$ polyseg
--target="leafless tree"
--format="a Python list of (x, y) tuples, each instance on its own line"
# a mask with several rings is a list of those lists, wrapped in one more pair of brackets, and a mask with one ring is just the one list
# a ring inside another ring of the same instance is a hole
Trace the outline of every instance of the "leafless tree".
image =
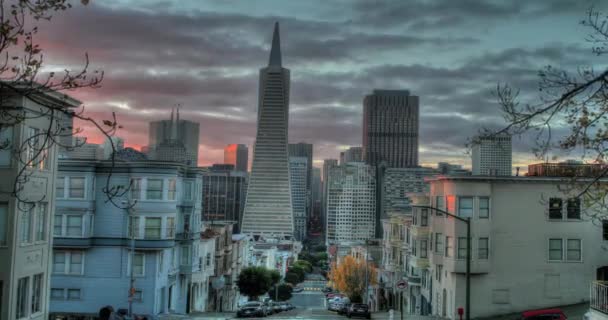
[[(88, 54), (84, 54), (84, 65), (77, 71), (65, 69), (61, 72), (46, 71), (43, 48), (35, 41), (41, 22), (49, 21), (58, 13), (70, 9), (72, 5), (69, 0), (0, 0), (0, 133), (34, 118), (43, 118), (49, 122), (47, 127), (28, 136), (18, 145), (7, 139), (0, 141), (0, 149), (10, 149), (12, 157), (18, 165), (18, 173), (11, 190), (0, 190), (1, 193), (7, 193), (16, 198), (21, 209), (29, 208), (45, 198), (33, 199), (22, 193), (33, 172), (32, 168), (42, 167), (48, 160), (49, 150), (54, 147), (67, 149), (80, 147), (84, 141), (76, 145), (62, 143), (67, 139), (61, 139), (83, 131), (79, 128), (67, 127), (61, 119), (69, 117), (91, 125), (107, 138), (111, 138), (119, 127), (115, 114), (109, 119), (100, 121), (86, 115), (83, 106), (75, 110), (62, 103), (53, 103), (43, 97), (48, 94), (65, 96), (65, 92), (85, 88), (98, 88), (103, 78), (103, 72), (98, 70), (90, 70)], [(124, 195), (128, 188), (121, 186), (111, 186), (109, 174), (104, 191), (108, 200), (119, 206), (113, 199)], [(20, 103), (15, 101), (14, 97), (23, 97), (40, 106), (39, 110), (29, 111)], [(89, 0), (80, 0), (83, 5), (88, 4)], [(112, 138), (110, 140), (114, 152), (115, 148)]]

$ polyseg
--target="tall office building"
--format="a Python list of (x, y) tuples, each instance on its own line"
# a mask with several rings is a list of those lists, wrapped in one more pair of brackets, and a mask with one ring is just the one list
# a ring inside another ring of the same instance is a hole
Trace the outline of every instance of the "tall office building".
[(429, 192), (429, 184), (423, 179), (430, 177), (439, 173), (435, 168), (418, 167), (416, 168), (388, 168), (383, 172), (381, 202), (382, 200), (382, 217), (386, 218), (393, 215), (411, 215), (412, 210), (410, 198), (406, 196), (409, 193), (425, 193)]
[(306, 190), (307, 194), (306, 207), (306, 211), (307, 219), (310, 219), (312, 212), (312, 186), (313, 174), (312, 170), (313, 154), (313, 145), (311, 144), (300, 142), (301, 143), (289, 144), (288, 147), (288, 151), (289, 157), (305, 157), (307, 160), (307, 181)]
[(230, 221), (235, 223), (235, 232), (238, 233), (240, 229), (240, 223), (244, 207), (247, 187), (247, 173), (242, 171), (235, 171), (233, 165), (227, 164), (213, 164), (207, 171), (203, 173), (202, 197), (203, 201), (203, 208), (202, 212), (203, 220), (212, 222), (217, 221)]
[(304, 157), (289, 157), (290, 178), (294, 223), (295, 238), (300, 241), (305, 240), (307, 233), (307, 221), (308, 214), (307, 209), (309, 197), (307, 189), (308, 175), (307, 169), (308, 167), (308, 159)]
[(340, 164), (344, 164), (350, 162), (363, 162), (362, 147), (350, 147), (350, 148), (340, 153)]
[(365, 97), (363, 104), (363, 143), (362, 150), (364, 159), (367, 164), (376, 165), (383, 161), (386, 162), (386, 167), (393, 168), (414, 167), (418, 166), (419, 105), (419, 97), (411, 95), (408, 90), (374, 90), (372, 94)]
[(224, 149), (224, 163), (234, 165), (236, 171), (247, 172), (248, 162), (248, 147), (243, 144), (228, 144)]
[(149, 158), (154, 160), (173, 161), (183, 163), (193, 167), (197, 166), (198, 161), (199, 139), (199, 124), (188, 120), (180, 120), (179, 108), (176, 113), (172, 110), (170, 120), (166, 120), (154, 121), (149, 123), (149, 143), (147, 150)]
[(329, 168), (327, 184), (327, 211), (326, 244), (338, 244), (347, 241), (360, 241), (370, 239), (375, 236), (376, 205), (376, 189), (375, 168), (366, 164), (353, 162), (338, 166), (333, 166)]
[(325, 159), (323, 164), (322, 175), (322, 183), (321, 206), (321, 215), (322, 229), (325, 233), (325, 228), (327, 224), (326, 217), (327, 217), (326, 213), (327, 205), (327, 196), (328, 176), (330, 168), (338, 165), (338, 160), (334, 159)]
[(472, 175), (478, 175), (501, 176), (508, 176), (512, 175), (512, 147), (511, 136), (507, 135), (495, 135), (497, 136), (485, 137), (478, 137), (472, 147)]
[(262, 235), (267, 237), (292, 239), (294, 232), (287, 144), (288, 134), (289, 102), (289, 91), (290, 73), (288, 69), (282, 67), (279, 34), (279, 26), (276, 22), (274, 30), (270, 55), (268, 66), (260, 70), (257, 132), (254, 149), (252, 166), (245, 207), (242, 222), (242, 233), (253, 235)]

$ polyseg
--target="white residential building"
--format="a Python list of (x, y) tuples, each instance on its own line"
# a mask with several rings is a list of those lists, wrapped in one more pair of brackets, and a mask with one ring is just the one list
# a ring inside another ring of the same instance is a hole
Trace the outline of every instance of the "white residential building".
[(478, 137), (472, 147), (472, 175), (478, 175), (503, 176), (508, 176), (512, 175), (512, 145), (511, 136), (507, 135), (495, 135), (497, 136), (485, 137)]
[[(603, 279), (607, 274), (608, 259), (603, 248), (608, 244), (602, 228), (584, 217), (585, 210), (591, 210), (573, 196), (557, 188), (572, 181), (567, 178), (551, 177), (441, 176), (429, 180), (431, 187), (430, 195), (413, 197), (415, 205), (431, 206), (471, 220), (472, 226), (471, 301), (471, 318), (488, 317), (528, 310), (572, 304), (588, 301), (590, 280), (601, 274)], [(406, 298), (410, 313), (437, 315), (458, 320), (457, 309), (465, 306), (466, 224), (429, 208), (415, 207), (410, 228), (411, 237), (406, 276), (409, 286)]]

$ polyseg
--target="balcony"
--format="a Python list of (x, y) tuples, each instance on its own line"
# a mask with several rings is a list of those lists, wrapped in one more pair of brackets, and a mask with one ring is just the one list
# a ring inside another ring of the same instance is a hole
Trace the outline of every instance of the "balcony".
[(175, 239), (179, 241), (187, 241), (194, 240), (199, 238), (201, 233), (200, 232), (186, 231), (184, 232), (182, 232), (175, 234)]
[(590, 295), (590, 308), (595, 311), (602, 314), (597, 316), (602, 316), (608, 318), (608, 281), (595, 281), (591, 284)]
[(418, 275), (410, 275), (406, 277), (408, 285), (411, 286), (420, 286), (421, 284), (421, 277)]

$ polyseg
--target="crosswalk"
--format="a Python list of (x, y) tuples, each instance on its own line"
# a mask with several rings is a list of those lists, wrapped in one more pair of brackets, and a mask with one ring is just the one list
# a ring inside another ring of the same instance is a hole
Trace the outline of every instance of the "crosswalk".
[(306, 291), (322, 291), (322, 288), (316, 287), (303, 287), (303, 290)]

